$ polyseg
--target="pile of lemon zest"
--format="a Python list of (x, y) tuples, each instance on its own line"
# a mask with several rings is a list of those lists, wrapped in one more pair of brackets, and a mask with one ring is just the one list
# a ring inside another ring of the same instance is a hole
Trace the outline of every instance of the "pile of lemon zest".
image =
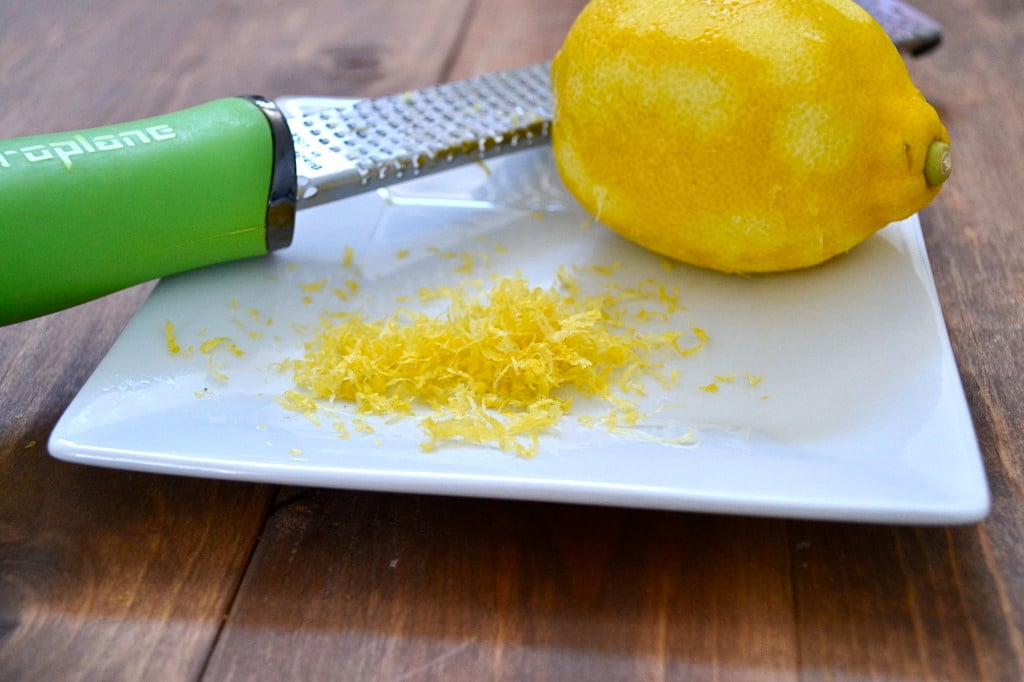
[(299, 286), (301, 290), (307, 293), (314, 293), (323, 290), (327, 282), (327, 278), (320, 279), (322, 280), (306, 283), (300, 283)]
[(748, 372), (746, 376), (749, 386), (754, 387), (758, 386), (763, 380), (762, 376), (752, 374)]
[(175, 325), (169, 320), (165, 322), (164, 329), (167, 349), (169, 354), (176, 355), (181, 352), (181, 348), (178, 342), (175, 332)]
[[(528, 457), (535, 454), (540, 434), (555, 426), (571, 405), (565, 391), (602, 398), (614, 405), (616, 414), (605, 419), (634, 424), (640, 417), (634, 403), (615, 397), (615, 391), (644, 394), (644, 387), (635, 377), (659, 372), (661, 365), (648, 359), (654, 349), (676, 349), (679, 334), (643, 334), (621, 323), (625, 313), (612, 295), (566, 297), (561, 290), (533, 287), (521, 276), (497, 278), (489, 291), (472, 291), (480, 283), (469, 281), (458, 287), (421, 288), (419, 294), (422, 301), (448, 300), (449, 308), (437, 317), (402, 309), (381, 320), (368, 321), (356, 312), (337, 321), (325, 316), (320, 334), (306, 346), (305, 358), (291, 362), (295, 383), (310, 399), (337, 399), (354, 403), (357, 412), (381, 415), (411, 414), (416, 404), (434, 412), (420, 421), (429, 438), (423, 447), (428, 451), (448, 442), (490, 445)], [(575, 280), (563, 270), (560, 282), (570, 284)]]
[(346, 245), (344, 248), (342, 263), (342, 267), (348, 267), (352, 265), (354, 258), (354, 250), (352, 246)]
[(714, 383), (711, 383), (699, 386), (699, 390), (710, 393), (717, 393), (719, 390), (719, 386)]

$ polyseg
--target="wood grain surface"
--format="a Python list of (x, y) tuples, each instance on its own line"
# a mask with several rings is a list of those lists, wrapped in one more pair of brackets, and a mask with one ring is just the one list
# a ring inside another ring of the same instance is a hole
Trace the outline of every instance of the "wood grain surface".
[[(909, 64), (914, 80), (939, 109), (954, 139), (956, 173), (922, 220), (936, 282), (994, 495), (991, 515), (980, 524), (947, 528), (829, 523), (270, 486), (111, 471), (62, 463), (47, 456), (45, 443), (55, 422), (152, 288), (149, 283), (61, 313), (0, 329), (0, 680), (209, 680), (308, 679), (381, 680), (1024, 680), (1024, 205), (1024, 8), (1019, 0), (916, 0), (947, 27), (942, 48)], [(393, 0), (389, 2), (188, 0), (143, 4), (125, 0), (0, 2), (0, 128), (4, 137), (105, 124), (165, 112), (231, 93), (375, 96), (551, 57), (582, 0)]]

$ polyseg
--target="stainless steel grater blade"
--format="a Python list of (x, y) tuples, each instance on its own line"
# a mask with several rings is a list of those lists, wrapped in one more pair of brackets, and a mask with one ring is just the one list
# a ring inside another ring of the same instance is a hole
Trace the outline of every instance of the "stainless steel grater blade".
[(359, 100), (289, 120), (295, 151), (299, 207), (324, 203), (389, 185), (401, 180), (492, 157), (547, 141), (553, 112), (548, 62), (380, 98)]

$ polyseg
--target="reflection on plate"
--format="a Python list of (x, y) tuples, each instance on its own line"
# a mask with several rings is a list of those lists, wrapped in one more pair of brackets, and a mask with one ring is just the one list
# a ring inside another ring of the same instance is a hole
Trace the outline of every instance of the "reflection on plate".
[[(791, 517), (911, 523), (961, 523), (981, 519), (988, 510), (988, 491), (975, 437), (940, 310), (916, 217), (891, 225), (848, 255), (809, 271), (745, 279), (669, 264), (592, 223), (558, 181), (548, 149), (540, 149), (406, 183), (385, 193), (363, 196), (301, 212), (294, 245), (278, 254), (168, 278), (162, 281), (60, 420), (49, 443), (55, 457), (81, 463), (145, 471), (324, 487), (460, 495)], [(285, 358), (300, 356), (324, 311), (361, 310), (370, 318), (389, 314), (401, 297), (429, 287), (519, 272), (537, 286), (551, 286), (561, 265), (594, 274), (590, 285), (629, 288), (649, 278), (678, 293), (683, 308), (670, 323), (701, 326), (711, 337), (706, 348), (691, 357), (669, 360), (680, 380), (668, 390), (653, 385), (639, 406), (649, 417), (638, 428), (611, 430), (568, 418), (541, 438), (537, 456), (527, 460), (494, 448), (460, 445), (422, 452), (424, 437), (415, 419), (369, 421), (374, 431), (341, 439), (328, 420), (319, 425), (274, 400), (291, 387), (290, 376), (274, 367)], [(173, 322), (181, 353), (168, 353), (165, 323)], [(692, 429), (697, 442), (685, 448), (667, 441)]]

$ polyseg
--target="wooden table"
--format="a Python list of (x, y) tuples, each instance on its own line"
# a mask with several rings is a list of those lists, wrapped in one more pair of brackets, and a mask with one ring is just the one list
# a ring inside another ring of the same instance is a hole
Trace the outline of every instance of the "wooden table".
[[(916, 82), (940, 110), (955, 139), (956, 175), (921, 217), (937, 285), (994, 493), (991, 515), (981, 524), (948, 528), (830, 523), (328, 490), (310, 490), (112, 471), (62, 463), (47, 456), (45, 442), (56, 420), (152, 288), (148, 284), (48, 317), (0, 329), (0, 680), (344, 679), (349, 680), (847, 679), (1024, 680), (1024, 231), (1021, 196), (1024, 179), (1024, 14), (1020, 0), (917, 0), (948, 29), (942, 49), (909, 65)], [(127, 0), (0, 2), (0, 130), (8, 137), (129, 120), (236, 93), (369, 96), (541, 61), (554, 54), (581, 0), (429, 0), (400, 2), (182, 0), (142, 4)]]

